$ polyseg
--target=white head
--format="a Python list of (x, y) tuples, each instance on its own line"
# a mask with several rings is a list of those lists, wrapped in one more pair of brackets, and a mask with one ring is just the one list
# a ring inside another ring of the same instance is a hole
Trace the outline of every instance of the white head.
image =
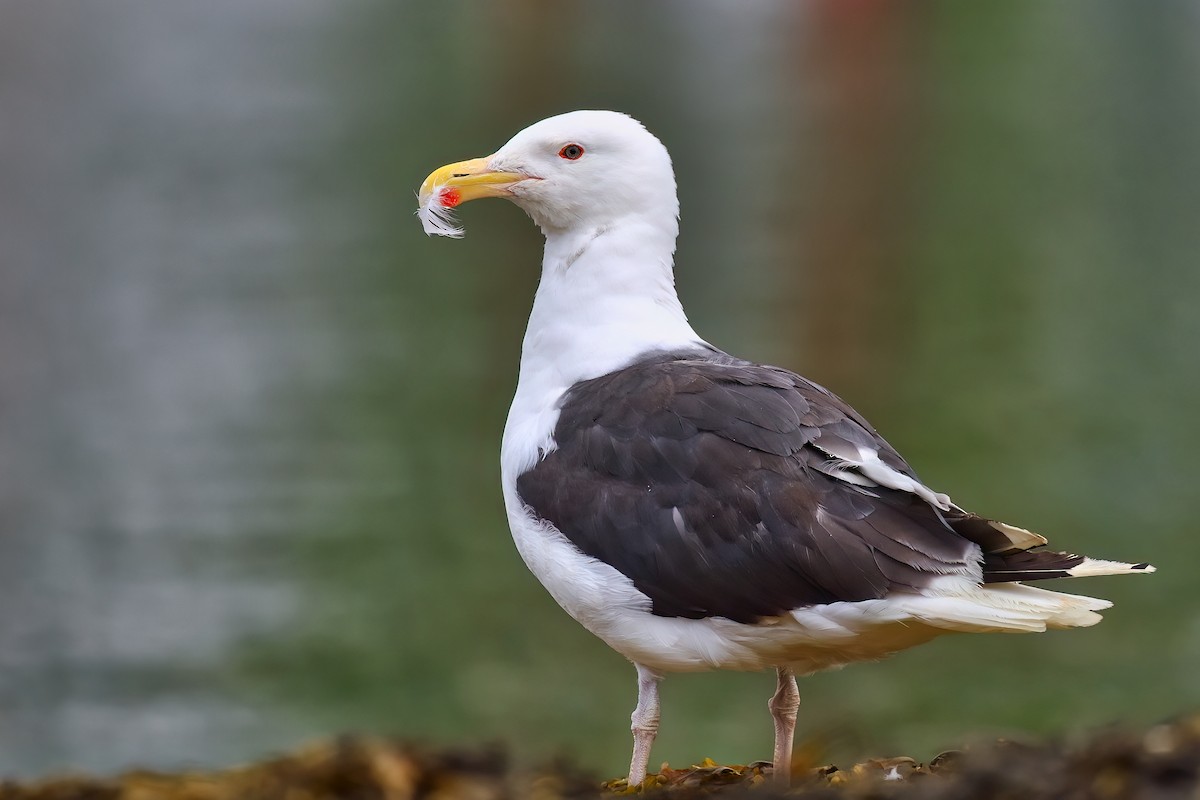
[[(520, 132), (491, 156), (447, 165), (433, 172), (421, 186), (419, 214), (428, 234), (461, 236), (449, 215), (451, 208), (480, 197), (504, 197), (519, 205), (542, 229), (547, 239), (541, 275), (523, 346), (518, 390), (505, 432), (507, 451), (512, 431), (552, 424), (557, 412), (552, 400), (573, 383), (610, 372), (649, 350), (693, 347), (701, 340), (688, 323), (674, 288), (673, 256), (678, 225), (678, 204), (672, 166), (664, 146), (638, 122), (625, 115), (606, 111), (578, 111), (542, 120)], [(537, 455), (535, 449), (521, 449), (507, 469)]]
[(475, 198), (494, 196), (508, 198), (522, 208), (547, 235), (579, 229), (602, 229), (630, 216), (667, 225), (674, 232), (679, 211), (673, 170), (666, 148), (636, 120), (618, 112), (585, 110), (572, 112), (542, 120), (521, 131), (491, 156), (448, 165), (432, 173), (420, 188), (420, 216), (428, 234), (461, 236), (461, 229), (453, 226), (447, 210)]

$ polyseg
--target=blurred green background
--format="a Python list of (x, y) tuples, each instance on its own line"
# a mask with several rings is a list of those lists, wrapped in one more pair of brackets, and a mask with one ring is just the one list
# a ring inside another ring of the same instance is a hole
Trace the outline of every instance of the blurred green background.
[[(855, 403), (936, 487), (971, 509), (1047, 533), (1063, 548), (1160, 565), (1157, 577), (1080, 581), (1070, 588), (1117, 601), (1099, 628), (1034, 636), (950, 637), (892, 659), (803, 680), (800, 730), (837, 758), (902, 752), (922, 759), (973, 734), (1059, 731), (1116, 720), (1147, 721), (1200, 704), (1200, 538), (1195, 527), (1200, 433), (1200, 7), (1196, 3), (1044, 2), (541, 2), (253, 0), (60, 2), (0, 2), (0, 774), (232, 763), (340, 731), (387, 731), (439, 742), (505, 741), (525, 760), (565, 753), (609, 776), (626, 768), (634, 670), (563, 614), (523, 567), (509, 539), (499, 491), (498, 446), (540, 258), (540, 235), (514, 206), (486, 202), (464, 209), (465, 241), (427, 240), (413, 216), (416, 186), (434, 166), (490, 152), (530, 121), (577, 107), (619, 108), (641, 118), (672, 150), (684, 209), (677, 282), (696, 329), (730, 352), (800, 370)], [(652, 762), (746, 761), (770, 756), (769, 675), (710, 674), (667, 679), (663, 726)]]

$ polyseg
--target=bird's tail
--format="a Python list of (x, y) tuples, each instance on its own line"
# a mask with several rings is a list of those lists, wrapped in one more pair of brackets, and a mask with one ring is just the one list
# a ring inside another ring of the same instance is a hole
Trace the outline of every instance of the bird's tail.
[(1039, 550), (1011, 550), (1006, 552), (986, 554), (983, 563), (983, 577), (985, 583), (999, 583), (1060, 578), (1141, 573), (1152, 573), (1156, 568), (1148, 563), (1128, 563), (1096, 559), (1069, 553)]
[(1052, 591), (1017, 583), (1004, 583), (981, 586), (964, 582), (953, 587), (947, 586), (944, 591), (927, 592), (905, 598), (906, 611), (910, 616), (931, 627), (964, 632), (1041, 632), (1046, 630), (1090, 626), (1101, 621), (1100, 612), (1112, 606), (1111, 602), (1101, 599)]
[(943, 518), (956, 533), (978, 544), (984, 553), (983, 568), (983, 579), (986, 584), (1059, 578), (1155, 572), (1155, 568), (1147, 563), (1128, 563), (1096, 559), (1071, 553), (1043, 550), (1048, 540), (1041, 535), (1016, 526), (982, 517), (955, 507)]
[(955, 531), (980, 545), (983, 551), (982, 570), (983, 585), (946, 579), (912, 600), (912, 614), (929, 625), (949, 630), (1033, 632), (1049, 629), (1091, 626), (1102, 620), (1098, 612), (1112, 606), (1108, 600), (1052, 591), (1025, 585), (1020, 581), (1121, 574), (1153, 573), (1156, 569), (1148, 563), (1127, 563), (1096, 559), (1069, 553), (1044, 550), (1047, 540), (1039, 534), (954, 508), (947, 516), (947, 521)]

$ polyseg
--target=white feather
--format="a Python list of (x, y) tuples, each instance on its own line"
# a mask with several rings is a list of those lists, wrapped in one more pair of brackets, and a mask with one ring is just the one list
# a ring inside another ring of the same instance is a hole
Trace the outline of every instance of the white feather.
[(462, 226), (458, 225), (453, 215), (452, 209), (443, 205), (441, 200), (443, 187), (435, 185), (426, 198), (419, 203), (419, 208), (415, 213), (420, 218), (425, 234), (456, 238), (462, 238), (465, 232)]
[(868, 478), (883, 486), (915, 494), (927, 502), (943, 511), (949, 511), (952, 504), (950, 498), (945, 494), (936, 492), (923, 484), (897, 471), (880, 460), (877, 450), (859, 446), (857, 450), (859, 458), (857, 462), (851, 462)]
[(1155, 566), (1143, 564), (1133, 564), (1085, 557), (1084, 561), (1079, 565), (1066, 571), (1071, 577), (1079, 577), (1110, 575), (1132, 573), (1152, 573), (1156, 571)]

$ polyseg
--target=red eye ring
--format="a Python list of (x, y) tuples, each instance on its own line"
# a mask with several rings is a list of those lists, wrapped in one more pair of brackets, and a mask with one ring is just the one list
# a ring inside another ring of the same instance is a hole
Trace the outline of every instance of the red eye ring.
[(577, 160), (585, 153), (584, 148), (580, 145), (573, 143), (565, 145), (557, 154), (562, 158), (569, 160)]

